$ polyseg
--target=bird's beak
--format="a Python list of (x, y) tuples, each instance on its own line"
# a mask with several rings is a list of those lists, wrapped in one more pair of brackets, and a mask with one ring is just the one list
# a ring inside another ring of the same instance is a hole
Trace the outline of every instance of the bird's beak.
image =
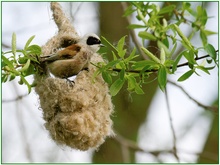
[(107, 47), (105, 45), (101, 44), (100, 43), (100, 47)]

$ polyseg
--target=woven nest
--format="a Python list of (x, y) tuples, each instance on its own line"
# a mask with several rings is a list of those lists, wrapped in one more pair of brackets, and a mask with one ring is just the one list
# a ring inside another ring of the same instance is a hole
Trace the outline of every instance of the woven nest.
[[(41, 74), (35, 76), (35, 80), (37, 84), (35, 91), (39, 95), (40, 105), (43, 112), (43, 117), (45, 121), (45, 127), (49, 132), (53, 140), (58, 144), (81, 150), (87, 150), (90, 148), (97, 148), (104, 142), (106, 137), (113, 135), (112, 126), (112, 121), (110, 117), (113, 111), (113, 106), (112, 104), (108, 86), (99, 74), (93, 81), (93, 75), (97, 68), (90, 64), (89, 66), (89, 72), (84, 70), (79, 73), (74, 81), (76, 83), (71, 84), (64, 79), (50, 77), (50, 76), (46, 67), (43, 75)], [(47, 55), (62, 47), (69, 46), (67, 45), (78, 41), (79, 37), (74, 29), (70, 24), (68, 20), (63, 13), (59, 4), (55, 2), (51, 2), (51, 7), (54, 19), (59, 29), (58, 34), (49, 40), (42, 48), (42, 56)], [(94, 53), (91, 59), (91, 63), (97, 63), (103, 61), (102, 57), (98, 54)]]

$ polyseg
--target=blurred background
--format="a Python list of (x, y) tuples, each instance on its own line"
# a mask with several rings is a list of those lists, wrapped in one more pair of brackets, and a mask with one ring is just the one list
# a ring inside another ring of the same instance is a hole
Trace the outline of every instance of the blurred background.
[[(112, 119), (114, 123), (114, 128), (117, 134), (116, 138), (107, 138), (105, 143), (100, 146), (99, 150), (91, 150), (84, 152), (65, 147), (57, 146), (49, 136), (49, 134), (44, 127), (44, 121), (42, 117), (42, 112), (39, 108), (39, 102), (38, 97), (34, 91), (27, 95), (27, 87), (18, 85), (18, 78), (12, 81), (2, 84), (2, 163), (63, 163), (67, 162), (94, 163), (175, 163), (177, 160), (172, 152), (174, 140), (172, 135), (169, 117), (164, 93), (158, 87), (157, 81), (153, 81), (143, 87), (145, 94), (143, 95), (132, 94), (128, 93), (125, 86), (118, 95), (112, 98), (115, 109)], [(203, 72), (199, 72), (200, 76), (195, 75), (191, 77), (186, 81), (175, 85), (168, 83), (167, 88), (170, 107), (176, 138), (177, 153), (181, 163), (217, 163), (219, 159), (218, 146), (219, 148), (218, 137), (218, 114), (205, 110), (194, 101), (187, 96), (178, 86), (181, 86), (192, 98), (205, 105), (210, 105), (218, 104), (218, 68), (216, 68), (208, 75)], [(11, 36), (14, 31), (17, 36), (17, 48), (22, 49), (29, 38), (33, 35), (36, 35), (32, 44), (43, 45), (54, 35), (57, 33), (57, 28), (53, 20), (49, 2), (2, 2), (2, 51), (8, 51), (11, 47)], [(89, 32), (93, 32), (108, 39), (111, 43), (116, 44), (121, 37), (125, 35), (129, 35), (128, 24), (127, 20), (123, 16), (123, 8), (121, 2), (62, 2), (61, 4), (66, 14), (73, 24), (80, 36)], [(207, 24), (207, 28), (218, 33), (218, 2), (204, 2), (209, 18)], [(175, 75), (171, 75), (167, 78), (173, 82), (177, 82), (177, 79), (188, 70), (186, 66), (178, 69)], [(209, 37), (209, 42), (218, 50), (218, 35), (213, 35)], [(198, 40), (199, 35), (195, 35), (192, 41), (195, 46), (199, 47), (201, 44)], [(202, 2), (192, 2), (192, 6), (195, 8)], [(155, 47), (155, 43), (149, 42), (149, 49)], [(152, 2), (156, 3), (162, 7), (164, 2)], [(187, 27), (181, 27), (183, 32), (187, 32)], [(132, 16), (130, 22), (137, 21)], [(170, 2), (178, 5), (182, 2)], [(30, 75), (29, 80), (34, 80)], [(132, 48), (132, 42), (126, 41), (131, 44)]]

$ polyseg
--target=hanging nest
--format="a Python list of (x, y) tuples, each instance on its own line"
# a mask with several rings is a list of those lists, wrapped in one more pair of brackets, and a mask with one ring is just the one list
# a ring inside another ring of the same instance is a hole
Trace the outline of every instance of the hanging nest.
[[(89, 72), (85, 70), (79, 73), (74, 81), (75, 83), (72, 85), (64, 79), (50, 77), (46, 65), (42, 73), (35, 76), (35, 80), (37, 84), (35, 91), (39, 95), (40, 105), (43, 112), (43, 117), (45, 121), (45, 127), (49, 132), (52, 139), (58, 144), (81, 150), (87, 150), (91, 148), (97, 148), (104, 142), (106, 137), (113, 135), (112, 126), (112, 121), (110, 117), (113, 111), (113, 106), (112, 104), (108, 86), (100, 75), (98, 75), (93, 83), (93, 76), (97, 68), (91, 64), (88, 66)], [(74, 28), (61, 10), (61, 6), (56, 2), (51, 2), (51, 9), (53, 13), (53, 18), (57, 25), (59, 30), (58, 34), (50, 39), (42, 48), (42, 56), (50, 54), (62, 47), (65, 47), (77, 42), (79, 37)], [(94, 53), (91, 59), (91, 63), (97, 63), (103, 61), (102, 57), (98, 54)]]

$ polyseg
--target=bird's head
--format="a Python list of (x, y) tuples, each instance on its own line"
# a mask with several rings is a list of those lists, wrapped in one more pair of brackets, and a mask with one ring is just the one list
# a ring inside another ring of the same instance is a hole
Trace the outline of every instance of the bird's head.
[(82, 38), (83, 39), (79, 42), (84, 43), (90, 47), (93, 52), (97, 52), (101, 46), (105, 46), (102, 44), (101, 45), (101, 41), (100, 39), (97, 35), (93, 33), (88, 33), (90, 34), (87, 34)]

